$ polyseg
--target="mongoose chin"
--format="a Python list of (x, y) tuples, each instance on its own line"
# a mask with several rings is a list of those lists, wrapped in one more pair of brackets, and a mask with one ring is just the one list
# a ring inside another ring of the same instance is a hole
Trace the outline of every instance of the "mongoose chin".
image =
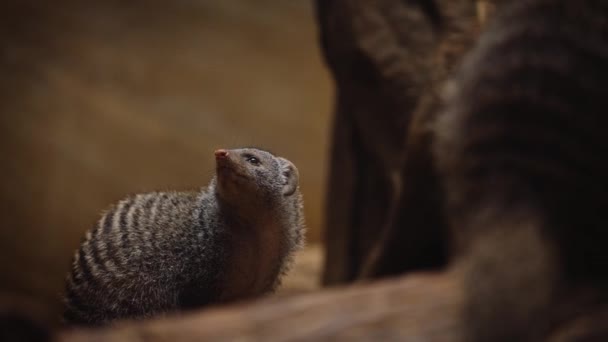
[(189, 192), (154, 192), (129, 196), (109, 208), (93, 228), (89, 230), (74, 257), (71, 271), (67, 277), (65, 299), (66, 308), (64, 318), (66, 323), (84, 325), (101, 325), (120, 319), (140, 319), (216, 303), (246, 299), (274, 291), (291, 264), (294, 252), (303, 246), (305, 229), (298, 171), (292, 162), (263, 150), (252, 148), (215, 150), (216, 174), (205, 189)]

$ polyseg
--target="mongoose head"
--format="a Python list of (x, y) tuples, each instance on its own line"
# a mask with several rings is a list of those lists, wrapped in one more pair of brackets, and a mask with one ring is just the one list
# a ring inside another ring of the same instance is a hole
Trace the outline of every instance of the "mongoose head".
[(298, 189), (299, 174), (297, 169), (293, 163), (284, 158), (275, 156), (268, 152), (254, 148), (230, 149), (229, 150), (221, 149), (215, 151), (216, 162), (217, 192), (224, 199), (232, 203), (244, 200), (262, 200), (266, 201), (281, 200), (295, 195)]

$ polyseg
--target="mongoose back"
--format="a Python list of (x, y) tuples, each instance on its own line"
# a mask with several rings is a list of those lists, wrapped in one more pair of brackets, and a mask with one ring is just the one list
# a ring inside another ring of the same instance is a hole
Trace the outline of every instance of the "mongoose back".
[(216, 174), (207, 187), (197, 192), (156, 192), (136, 195), (122, 200), (105, 212), (95, 226), (89, 230), (74, 257), (71, 271), (67, 277), (64, 320), (67, 324), (86, 325), (102, 325), (118, 319), (139, 319), (214, 303), (243, 299), (273, 291), (291, 263), (292, 253), (304, 244), (303, 204), (298, 184), (299, 178), (298, 170), (290, 161), (259, 149), (245, 148), (216, 151)]
[(608, 242), (606, 195), (608, 188), (608, 167), (606, 129), (608, 123), (608, 3), (599, 0), (581, 1), (555, 0), (518, 0), (498, 5), (496, 15), (446, 92), (445, 110), (438, 118), (434, 152), (447, 196), (447, 215), (455, 241), (456, 264), (462, 265), (466, 280), (465, 341), (539, 341), (580, 309), (603, 302), (608, 283), (608, 260), (605, 253)]
[[(359, 275), (361, 280), (395, 275), (418, 270), (440, 269), (447, 265), (449, 240), (446, 231), (446, 226), (441, 203), (443, 196), (435, 170), (431, 147), (434, 137), (433, 124), (439, 111), (442, 86), (460, 64), (462, 59), (475, 43), (480, 27), (477, 10), (474, 2), (467, 0), (416, 0), (421, 7), (436, 8), (437, 20), (427, 20), (433, 24), (434, 37), (432, 54), (412, 49), (416, 53), (408, 54), (408, 60), (424, 58), (432, 61), (430, 70), (419, 70), (426, 73), (427, 83), (409, 122), (403, 152), (398, 156), (402, 161), (398, 197), (394, 203), (382, 232)], [(403, 26), (411, 25), (406, 22)]]

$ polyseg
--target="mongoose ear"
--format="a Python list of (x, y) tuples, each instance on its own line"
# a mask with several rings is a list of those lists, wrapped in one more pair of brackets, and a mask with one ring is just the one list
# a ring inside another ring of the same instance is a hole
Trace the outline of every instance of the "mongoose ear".
[(279, 161), (281, 169), (282, 180), (283, 188), (282, 192), (284, 196), (289, 196), (295, 193), (297, 189), (299, 180), (299, 173), (297, 169), (293, 163), (286, 159), (279, 157)]

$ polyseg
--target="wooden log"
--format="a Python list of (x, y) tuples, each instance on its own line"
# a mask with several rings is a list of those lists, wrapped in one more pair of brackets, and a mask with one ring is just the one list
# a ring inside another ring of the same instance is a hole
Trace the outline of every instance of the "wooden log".
[(56, 340), (64, 342), (95, 341), (251, 341), (283, 341), (364, 340), (455, 341), (459, 333), (458, 315), (461, 301), (458, 271), (440, 274), (419, 274), (375, 283), (328, 289), (314, 293), (283, 297), (268, 298), (251, 303), (209, 309), (203, 312), (142, 322), (125, 322), (114, 327), (65, 331), (58, 334)]
[[(122, 322), (106, 328), (65, 330), (56, 332), (53, 340), (58, 342), (153, 341), (351, 341), (464, 341), (463, 335), (467, 327), (462, 314), (465, 304), (463, 281), (465, 265), (460, 264), (443, 273), (413, 273), (407, 276), (368, 283), (327, 289), (317, 292), (290, 296), (282, 295), (224, 307), (209, 308), (203, 311), (139, 322)], [(608, 319), (608, 307), (599, 303), (594, 306), (584, 305), (568, 307), (571, 316), (539, 340), (553, 342), (580, 341), (606, 341), (608, 330), (605, 323)]]

